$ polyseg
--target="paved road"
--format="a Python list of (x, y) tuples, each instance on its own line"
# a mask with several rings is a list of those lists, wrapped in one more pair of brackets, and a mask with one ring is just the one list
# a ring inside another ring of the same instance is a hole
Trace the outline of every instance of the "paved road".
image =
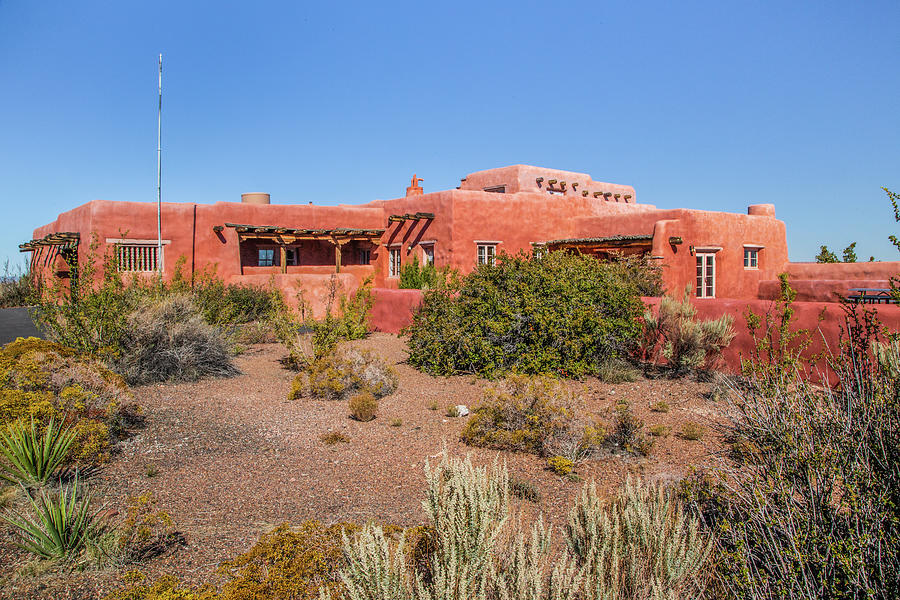
[(30, 336), (43, 337), (32, 321), (28, 308), (8, 308), (6, 309), (0, 309), (0, 345), (4, 345), (14, 340), (18, 337), (26, 337)]

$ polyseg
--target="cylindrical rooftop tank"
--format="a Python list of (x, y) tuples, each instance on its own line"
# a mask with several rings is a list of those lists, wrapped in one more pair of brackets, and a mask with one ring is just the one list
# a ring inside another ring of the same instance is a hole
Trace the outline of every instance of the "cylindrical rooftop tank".
[(245, 193), (241, 195), (241, 202), (248, 204), (270, 204), (270, 194), (266, 193)]

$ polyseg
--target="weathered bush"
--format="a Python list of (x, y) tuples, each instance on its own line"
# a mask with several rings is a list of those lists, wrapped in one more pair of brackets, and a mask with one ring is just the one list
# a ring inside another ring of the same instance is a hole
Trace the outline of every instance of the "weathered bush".
[[(334, 351), (340, 341), (362, 339), (369, 334), (369, 314), (374, 303), (372, 291), (373, 279), (368, 277), (350, 297), (341, 292), (339, 283), (333, 276), (329, 284), (325, 318), (315, 321), (301, 289), (297, 294), (299, 310), (294, 311), (280, 298), (273, 303), (273, 310), (270, 316), (275, 335), (288, 351), (288, 364), (297, 369), (303, 369)], [(335, 314), (333, 308), (336, 301), (339, 306), (339, 312)]]
[(697, 598), (703, 590), (704, 566), (710, 553), (711, 545), (700, 529), (699, 520), (685, 515), (674, 495), (659, 484), (646, 485), (629, 479), (613, 501), (608, 503), (601, 499), (593, 482), (585, 486), (570, 513), (564, 532), (567, 549), (576, 559), (577, 564), (586, 570), (586, 598), (634, 599), (641, 598)]
[(322, 592), (333, 591), (340, 595), (343, 589), (338, 573), (345, 563), (342, 550), (344, 534), (356, 532), (360, 527), (350, 523), (339, 523), (329, 526), (315, 520), (305, 521), (295, 528), (285, 523), (263, 535), (257, 543), (245, 553), (220, 565), (219, 575), (227, 579), (220, 587), (209, 585), (193, 588), (183, 584), (173, 576), (163, 577), (154, 582), (132, 581), (130, 586), (107, 596), (105, 600), (317, 600)]
[(27, 269), (19, 272), (11, 271), (8, 260), (5, 264), (3, 272), (0, 276), (0, 308), (21, 307), (28, 306), (33, 303), (35, 294), (35, 281), (33, 276)]
[[(666, 296), (661, 299), (656, 317), (649, 311), (644, 315), (645, 329), (645, 338), (651, 346), (661, 343), (661, 353), (676, 375), (680, 375), (692, 370), (706, 366), (734, 339), (735, 333), (732, 327), (733, 319), (730, 315), (724, 315), (718, 319), (700, 321), (695, 319), (697, 311), (689, 299), (689, 293), (686, 289), (683, 301), (678, 301)], [(652, 350), (646, 353), (653, 354)]]
[(373, 420), (375, 418), (378, 406), (378, 403), (374, 395), (368, 391), (361, 391), (350, 398), (349, 403), (349, 408), (351, 416), (358, 421), (365, 422)]
[(66, 423), (77, 435), (68, 455), (71, 461), (88, 463), (103, 459), (114, 439), (136, 423), (132, 394), (122, 378), (96, 359), (50, 341), (33, 338), (20, 338), (0, 349), (0, 428), (21, 419), (35, 419), (41, 428), (53, 417), (57, 423)]
[(501, 256), (496, 266), (482, 265), (455, 285), (428, 290), (408, 330), (409, 360), (412, 365), (433, 374), (475, 373), (491, 377), (507, 373), (548, 374), (575, 377), (597, 373), (601, 363), (625, 355), (640, 334), (639, 318), (643, 307), (637, 288), (611, 266), (589, 257), (553, 251), (539, 258)]
[(643, 421), (635, 416), (628, 403), (616, 405), (615, 412), (614, 427), (606, 442), (614, 447), (631, 454), (649, 455), (653, 444), (652, 439), (647, 438), (643, 433)]
[[(428, 552), (431, 558), (409, 563), (409, 537), (392, 544), (379, 527), (370, 525), (345, 542), (346, 567), (341, 572), (349, 597), (374, 600), (466, 599), (470, 598), (624, 600), (651, 598), (686, 599), (700, 595), (704, 568), (710, 549), (694, 518), (686, 517), (671, 494), (659, 486), (646, 486), (630, 482), (612, 503), (601, 502), (594, 486), (585, 486), (565, 529), (565, 547), (555, 554), (551, 549), (551, 535), (540, 517), (524, 532), (510, 516), (506, 468), (475, 468), (467, 461), (445, 459), (440, 466), (426, 471), (428, 479), (426, 511), (434, 524)], [(425, 573), (414, 565), (428, 565)]]
[(812, 386), (795, 375), (790, 381), (777, 376), (767, 380), (767, 385), (736, 389), (726, 397), (729, 418), (722, 433), (733, 445), (728, 469), (696, 481), (685, 491), (717, 536), (717, 594), (747, 598), (896, 598), (900, 587), (900, 375), (892, 365), (900, 364), (899, 346), (877, 345), (880, 327), (873, 313), (858, 307), (847, 307), (845, 338), (830, 364), (838, 381), (831, 385)]
[(164, 381), (194, 381), (209, 376), (229, 376), (239, 373), (232, 363), (224, 338), (219, 329), (205, 322), (198, 309), (188, 295), (170, 295), (142, 307), (129, 315), (127, 331), (121, 339), (122, 353), (114, 360), (117, 369), (130, 384), (141, 384)]
[(363, 391), (371, 393), (376, 399), (389, 395), (397, 389), (398, 379), (393, 368), (369, 351), (348, 347), (342, 347), (308, 364), (294, 379), (289, 397), (291, 400), (303, 397), (330, 400), (344, 400)]
[(573, 406), (576, 398), (561, 385), (552, 379), (540, 377), (512, 376), (503, 381), (500, 385), (486, 389), (481, 402), (474, 410), (461, 435), (463, 442), (470, 445), (491, 448), (527, 452), (545, 456), (554, 438), (568, 435), (573, 425)]

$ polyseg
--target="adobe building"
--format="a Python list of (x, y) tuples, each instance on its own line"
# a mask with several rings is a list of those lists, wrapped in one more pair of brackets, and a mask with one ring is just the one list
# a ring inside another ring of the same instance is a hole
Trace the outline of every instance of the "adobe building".
[(641, 254), (661, 263), (666, 290), (677, 294), (688, 285), (697, 298), (767, 299), (777, 297), (779, 273), (788, 272), (801, 300), (830, 301), (856, 287), (889, 287), (889, 278), (900, 271), (900, 263), (813, 264), (789, 262), (784, 222), (777, 220), (773, 204), (750, 205), (745, 214), (683, 209), (662, 209), (639, 202), (632, 186), (595, 181), (587, 174), (519, 165), (476, 172), (464, 177), (456, 189), (426, 193), (414, 175), (403, 197), (354, 205), (272, 204), (268, 194), (244, 194), (239, 202), (162, 204), (162, 255), (157, 255), (156, 204), (94, 200), (60, 215), (55, 222), (35, 229), (32, 240), (19, 247), (31, 254), (32, 269), (66, 278), (73, 259), (83, 261), (94, 235), (101, 251), (116, 252), (122, 272), (153, 275), (161, 265), (165, 277), (172, 277), (177, 259), (183, 257), (185, 275), (213, 266), (228, 283), (275, 283), (290, 298), (301, 288), (319, 313), (331, 278), (336, 276), (347, 293), (367, 277), (373, 276), (376, 288), (397, 288), (400, 268), (414, 260), (469, 272), (479, 263), (492, 263), (499, 254), (564, 249), (604, 258), (616, 254)]

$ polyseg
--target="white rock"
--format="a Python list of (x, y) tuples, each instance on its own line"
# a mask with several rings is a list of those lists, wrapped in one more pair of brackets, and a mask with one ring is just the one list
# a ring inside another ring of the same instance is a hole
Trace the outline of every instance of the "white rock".
[(470, 414), (470, 412), (466, 405), (461, 404), (456, 406), (457, 414), (460, 417), (466, 416)]

